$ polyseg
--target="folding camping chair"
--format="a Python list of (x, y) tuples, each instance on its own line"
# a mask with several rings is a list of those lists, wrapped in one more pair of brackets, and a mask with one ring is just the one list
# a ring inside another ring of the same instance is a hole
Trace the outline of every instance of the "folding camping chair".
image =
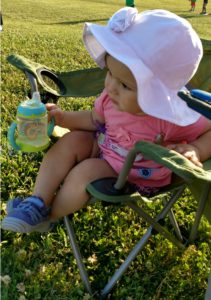
[[(205, 162), (203, 169), (194, 165), (188, 160), (181, 155), (156, 144), (140, 141), (134, 147), (129, 153), (125, 161), (122, 171), (117, 179), (111, 178), (107, 178), (94, 181), (87, 186), (87, 190), (94, 199), (100, 200), (108, 204), (119, 204), (128, 206), (137, 213), (141, 217), (150, 224), (146, 232), (136, 244), (120, 267), (119, 267), (103, 289), (99, 294), (101, 298), (105, 298), (130, 265), (137, 255), (144, 247), (151, 236), (156, 233), (160, 233), (175, 245), (183, 249), (187, 243), (193, 242), (196, 237), (199, 223), (204, 212), (211, 223), (211, 159)], [(78, 71), (62, 72), (56, 72), (49, 68), (18, 55), (12, 55), (7, 58), (10, 63), (23, 71), (29, 80), (32, 92), (42, 88), (42, 98), (44, 103), (51, 99), (55, 102), (61, 97), (84, 97), (98, 94), (102, 91), (105, 75), (105, 71), (98, 68)], [(154, 217), (148, 214), (139, 203), (146, 202), (146, 197), (142, 197), (139, 193), (132, 191), (127, 182), (127, 177), (137, 153), (141, 152), (145, 156), (171, 169), (174, 175), (171, 185), (161, 189), (157, 195), (163, 202), (163, 206), (160, 212)], [(172, 209), (174, 205), (180, 197), (187, 186), (198, 201), (195, 219), (189, 237), (184, 237), (182, 234)], [(64, 221), (70, 241), (74, 255), (76, 259), (81, 277), (88, 292), (93, 295), (92, 289), (86, 269), (84, 265), (71, 220), (73, 216), (65, 216)], [(196, 88), (204, 87), (211, 78), (209, 63), (211, 63), (211, 48), (210, 46), (209, 54), (203, 58), (208, 62), (204, 64), (204, 68), (199, 69), (200, 84), (195, 85)], [(164, 226), (164, 220), (167, 215), (170, 219), (174, 231), (174, 235)], [(56, 89), (48, 84), (50, 79), (57, 88)], [(169, 195), (168, 200), (160, 195)], [(206, 41), (202, 41), (206, 47)], [(194, 79), (196, 83), (197, 74)], [(205, 76), (200, 75), (204, 72)]]

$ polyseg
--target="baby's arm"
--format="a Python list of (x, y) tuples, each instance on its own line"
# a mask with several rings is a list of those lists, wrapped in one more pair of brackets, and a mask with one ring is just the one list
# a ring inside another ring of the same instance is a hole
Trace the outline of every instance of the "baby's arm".
[(202, 167), (202, 162), (210, 158), (211, 156), (211, 121), (209, 121), (205, 129), (205, 132), (199, 137), (196, 140), (189, 144), (185, 144), (181, 143), (177, 144), (172, 144), (167, 146), (168, 148), (176, 151), (183, 155), (191, 161), (198, 166)]
[(100, 123), (104, 124), (104, 121), (102, 117), (98, 115), (94, 109), (91, 111), (92, 110), (76, 111), (64, 111), (60, 109), (57, 105), (50, 103), (46, 104), (46, 105), (49, 115), (50, 118), (54, 117), (55, 119), (55, 124), (61, 127), (70, 129), (71, 130), (82, 130), (95, 131), (97, 128), (97, 124)]
[(202, 162), (210, 158), (211, 158), (211, 128), (210, 130), (199, 137), (198, 139), (191, 143), (194, 146), (198, 149), (201, 162)]
[(167, 146), (167, 148), (175, 151), (181, 154), (191, 161), (196, 165), (200, 167), (202, 167), (202, 163), (199, 161), (201, 160), (200, 155), (198, 148), (191, 144), (179, 143), (177, 144), (171, 144)]

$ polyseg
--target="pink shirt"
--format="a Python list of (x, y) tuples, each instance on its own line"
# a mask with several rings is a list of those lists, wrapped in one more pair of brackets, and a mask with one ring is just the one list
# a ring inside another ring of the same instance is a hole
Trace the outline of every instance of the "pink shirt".
[[(97, 113), (105, 119), (105, 127), (104, 134), (99, 134), (98, 141), (99, 146), (101, 149), (103, 158), (110, 164), (117, 173), (121, 171), (126, 155), (136, 142), (142, 140), (153, 142), (155, 142), (157, 137), (162, 133), (163, 139), (163, 145), (185, 141), (190, 143), (203, 133), (207, 120), (205, 117), (201, 116), (197, 122), (191, 125), (185, 126), (179, 126), (169, 122), (147, 115), (139, 116), (124, 112), (119, 111), (115, 108), (105, 90), (103, 92), (95, 102), (95, 109)], [(165, 167), (151, 160), (146, 160), (140, 153), (136, 158), (128, 179), (130, 182), (139, 186), (154, 187), (160, 187), (169, 184), (171, 180), (171, 171)]]

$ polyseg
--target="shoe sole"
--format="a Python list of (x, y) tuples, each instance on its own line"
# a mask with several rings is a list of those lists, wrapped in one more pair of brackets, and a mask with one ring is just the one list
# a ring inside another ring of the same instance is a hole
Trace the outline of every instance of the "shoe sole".
[(43, 222), (39, 224), (34, 226), (30, 225), (22, 220), (11, 217), (6, 217), (2, 222), (1, 227), (2, 229), (11, 231), (16, 232), (22, 233), (41, 232), (47, 232), (51, 230), (53, 226), (52, 225), (49, 221)]

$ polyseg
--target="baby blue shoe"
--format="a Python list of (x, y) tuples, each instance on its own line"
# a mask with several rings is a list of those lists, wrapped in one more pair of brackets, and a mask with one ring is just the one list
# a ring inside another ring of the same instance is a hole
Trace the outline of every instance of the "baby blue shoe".
[(18, 206), (24, 199), (18, 197), (16, 198), (15, 198), (11, 200), (8, 201), (6, 206), (6, 210), (7, 214), (11, 213), (14, 209), (18, 207)]
[(16, 198), (9, 201), (7, 209), (8, 214), (2, 221), (2, 229), (23, 233), (28, 233), (36, 231), (41, 232), (45, 232), (51, 230), (51, 223), (49, 220), (49, 216), (50, 208), (46, 208), (44, 202), (39, 198), (35, 196), (31, 196), (23, 200)]

